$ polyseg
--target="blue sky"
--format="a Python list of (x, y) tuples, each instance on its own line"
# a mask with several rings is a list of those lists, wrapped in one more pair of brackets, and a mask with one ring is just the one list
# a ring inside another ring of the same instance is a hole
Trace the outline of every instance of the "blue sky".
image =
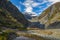
[(19, 11), (23, 13), (27, 12), (28, 13), (32, 13), (33, 15), (33, 13), (38, 16), (39, 15), (47, 8), (54, 2), (57, 2), (57, 0), (10, 0), (19, 10)]

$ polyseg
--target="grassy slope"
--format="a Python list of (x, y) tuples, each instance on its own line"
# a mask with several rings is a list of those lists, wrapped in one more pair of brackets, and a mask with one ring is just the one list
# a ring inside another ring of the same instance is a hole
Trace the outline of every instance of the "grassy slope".
[[(57, 3), (56, 3), (51, 6), (44, 11), (39, 17), (40, 23), (41, 21), (43, 25), (44, 24), (47, 26), (55, 22), (59, 22), (60, 20), (60, 8), (59, 10), (60, 6), (60, 2), (59, 2)], [(52, 10), (53, 8), (53, 12)], [(46, 22), (45, 23), (45, 21), (46, 21)]]

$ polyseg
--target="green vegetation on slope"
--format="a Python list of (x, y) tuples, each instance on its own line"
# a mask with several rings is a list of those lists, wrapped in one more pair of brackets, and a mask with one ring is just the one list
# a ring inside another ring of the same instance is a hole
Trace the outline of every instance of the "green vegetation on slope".
[(1, 32), (0, 35), (0, 40), (12, 40), (18, 36), (15, 32)]
[(4, 0), (5, 1), (1, 0), (0, 1), (0, 27), (4, 27), (13, 28), (21, 30), (25, 30), (28, 25), (29, 22), (28, 22), (22, 13), (18, 10), (16, 6), (13, 5), (10, 1)]

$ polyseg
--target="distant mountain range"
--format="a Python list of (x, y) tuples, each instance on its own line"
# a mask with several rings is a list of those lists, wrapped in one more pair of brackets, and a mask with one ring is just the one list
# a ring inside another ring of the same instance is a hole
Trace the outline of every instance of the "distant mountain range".
[(26, 19), (32, 20), (32, 18), (37, 17), (37, 14), (28, 12), (25, 12), (24, 15)]

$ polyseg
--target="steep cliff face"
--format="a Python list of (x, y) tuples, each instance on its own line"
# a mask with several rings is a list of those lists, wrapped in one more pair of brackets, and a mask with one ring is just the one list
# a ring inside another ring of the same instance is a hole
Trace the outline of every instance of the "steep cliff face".
[(7, 0), (0, 0), (0, 26), (13, 27), (19, 27), (28, 26), (28, 23), (30, 22), (27, 21), (22, 13), (9, 1)]
[[(54, 28), (60, 28), (58, 27), (57, 23), (58, 25), (60, 21), (60, 2), (58, 2), (54, 4), (48, 8), (39, 16), (39, 20), (41, 24), (45, 24), (45, 28), (51, 28), (49, 27)], [(53, 27), (52, 24), (55, 25), (57, 26)], [(56, 22), (57, 24), (55, 24)], [(50, 25), (51, 25), (51, 26), (50, 26)], [(59, 26), (60, 26), (60, 25), (59, 25)]]

